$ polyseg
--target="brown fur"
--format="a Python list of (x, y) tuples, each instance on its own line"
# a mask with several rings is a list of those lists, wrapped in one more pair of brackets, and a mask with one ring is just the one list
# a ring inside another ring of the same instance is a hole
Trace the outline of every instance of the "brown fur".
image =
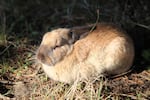
[[(127, 35), (119, 28), (114, 25), (102, 23), (103, 24), (97, 24), (96, 28), (91, 32), (88, 31), (91, 29), (91, 25), (89, 28), (77, 28), (67, 29), (63, 28), (57, 29), (45, 34), (42, 41), (37, 53), (37, 59), (43, 66), (44, 71), (46, 72), (49, 77), (55, 80), (68, 83), (73, 82), (78, 79), (87, 79), (92, 77), (93, 76), (104, 75), (104, 73), (109, 75), (113, 74), (113, 75), (122, 73), (128, 70), (131, 66), (133, 61), (134, 55), (134, 49), (133, 44), (131, 38)], [(70, 31), (74, 31), (73, 32), (70, 37)], [(80, 36), (76, 39), (75, 36)], [(81, 38), (79, 40), (79, 37), (83, 37)], [(86, 32), (86, 35), (82, 35), (85, 34)]]

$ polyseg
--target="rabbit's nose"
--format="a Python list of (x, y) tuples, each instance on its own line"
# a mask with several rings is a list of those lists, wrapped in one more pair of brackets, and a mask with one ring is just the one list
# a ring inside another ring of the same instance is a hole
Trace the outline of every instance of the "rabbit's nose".
[(39, 48), (39, 50), (37, 54), (37, 59), (42, 62), (45, 61), (45, 57), (44, 52), (43, 54)]
[(42, 63), (50, 66), (55, 65), (53, 64), (54, 62), (51, 56), (51, 50), (52, 52), (51, 48), (50, 50), (44, 46), (40, 46), (39, 48), (36, 56), (37, 60), (38, 60)]

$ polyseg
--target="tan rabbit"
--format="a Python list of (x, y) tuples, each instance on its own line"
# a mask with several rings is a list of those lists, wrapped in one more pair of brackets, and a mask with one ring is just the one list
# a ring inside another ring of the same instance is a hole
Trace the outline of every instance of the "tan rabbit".
[(82, 80), (91, 78), (93, 76), (105, 75), (105, 74), (109, 75), (113, 75), (120, 74), (128, 70), (131, 66), (133, 61), (134, 55), (134, 47), (131, 38), (127, 35), (121, 29), (116, 27), (116, 26), (111, 24), (101, 23), (102, 24), (97, 24), (95, 28), (91, 31), (89, 30), (93, 27), (92, 26), (84, 27), (75, 27), (70, 29), (66, 28), (59, 28), (50, 32), (46, 33), (44, 36), (40, 46), (37, 52), (37, 59), (39, 63), (41, 63), (44, 70), (49, 77), (55, 80), (68, 83), (74, 82), (76, 79)]

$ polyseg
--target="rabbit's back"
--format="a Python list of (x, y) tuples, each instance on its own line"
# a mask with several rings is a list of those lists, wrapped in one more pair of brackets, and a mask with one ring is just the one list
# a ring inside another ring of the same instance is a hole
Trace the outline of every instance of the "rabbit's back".
[[(95, 74), (104, 74), (104, 73), (109, 75), (113, 74), (113, 75), (122, 73), (128, 70), (131, 66), (133, 61), (134, 55), (134, 50), (133, 43), (130, 37), (123, 31), (117, 27), (112, 25), (106, 24), (99, 24), (96, 29), (84, 38), (80, 40), (79, 40), (75, 43), (74, 47), (76, 50), (77, 57), (79, 62), (86, 62), (88, 67), (90, 64), (97, 73)], [(91, 70), (90, 67), (89, 69)], [(95, 73), (94, 71), (93, 74)]]

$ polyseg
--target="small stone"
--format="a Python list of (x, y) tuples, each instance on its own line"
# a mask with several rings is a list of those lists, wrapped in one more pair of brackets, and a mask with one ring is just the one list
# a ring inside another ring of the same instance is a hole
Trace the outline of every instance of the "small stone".
[(21, 82), (16, 82), (14, 86), (14, 94), (17, 99), (20, 98), (25, 98), (29, 95), (29, 91), (26, 85), (24, 84), (26, 83), (24, 83), (20, 81)]

